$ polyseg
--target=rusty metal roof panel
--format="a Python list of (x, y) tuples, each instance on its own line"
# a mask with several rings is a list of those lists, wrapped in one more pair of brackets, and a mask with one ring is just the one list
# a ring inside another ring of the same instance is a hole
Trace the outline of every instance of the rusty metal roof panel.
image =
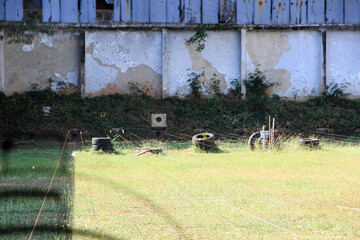
[(326, 15), (327, 23), (334, 24), (340, 24), (344, 23), (344, 4), (343, 0), (326, 0)]
[(218, 16), (219, 12), (219, 1), (217, 0), (203, 0), (202, 5), (202, 22), (205, 24), (217, 24), (219, 20)]
[(306, 5), (307, 7), (307, 0), (290, 0), (290, 24), (306, 24), (307, 12)]
[(132, 22), (137, 23), (148, 23), (149, 21), (149, 0), (132, 0)]
[(290, 22), (290, 0), (273, 0), (272, 3), (272, 24), (289, 24)]
[(185, 0), (185, 23), (201, 23), (201, 0)]
[(5, 0), (5, 17), (6, 21), (22, 21), (23, 19), (23, 0), (10, 0), (12, 1), (7, 0), (6, 2)]
[(325, 22), (325, 0), (309, 0), (308, 3), (308, 19), (307, 23), (310, 24), (324, 24)]
[(267, 25), (271, 23), (271, 1), (269, 0), (255, 0), (254, 11), (254, 24), (262, 24)]
[(357, 1), (351, 0), (344, 0), (345, 14), (345, 24), (359, 24), (360, 22), (360, 1), (358, 0)]
[(150, 22), (157, 23), (155, 22), (162, 23), (166, 22), (166, 0), (150, 0)]

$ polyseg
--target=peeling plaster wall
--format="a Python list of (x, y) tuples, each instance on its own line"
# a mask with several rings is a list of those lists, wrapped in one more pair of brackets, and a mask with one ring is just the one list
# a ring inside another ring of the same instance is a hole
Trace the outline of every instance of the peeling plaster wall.
[(256, 67), (263, 72), (269, 81), (276, 84), (271, 89), (270, 94), (276, 94), (282, 97), (296, 97), (301, 99), (310, 96), (319, 94), (321, 83), (322, 50), (321, 33), (309, 31), (300, 31), (296, 32), (247, 32), (246, 48), (246, 69), (248, 73), (252, 72)]
[(162, 70), (161, 51), (162, 43), (161, 32), (143, 32), (107, 31), (105, 32), (86, 32), (85, 41), (86, 48), (85, 53), (85, 94), (92, 97), (101, 95), (130, 93), (136, 89), (138, 89), (153, 97), (161, 97), (162, 93)]
[(184, 42), (195, 33), (191, 32), (178, 32), (174, 31), (167, 33), (165, 53), (167, 62), (164, 64), (168, 67), (164, 71), (164, 83), (168, 83), (165, 91), (171, 96), (177, 95), (183, 97), (190, 93), (190, 89), (187, 81), (191, 72), (204, 72), (204, 77), (200, 77), (203, 84), (203, 94), (211, 91), (212, 78), (217, 78), (220, 82), (220, 90), (225, 93), (231, 86), (231, 82), (236, 79), (239, 80), (240, 74), (240, 51), (241, 47), (240, 42), (240, 33), (227, 31), (225, 32), (208, 32), (209, 36), (206, 40), (205, 49), (200, 53), (196, 51), (197, 44), (188, 46)]
[[(59, 31), (52, 35), (40, 34), (36, 36), (32, 43), (28, 45), (12, 43), (9, 43), (9, 39), (5, 31), (4, 44), (4, 69), (5, 74), (4, 93), (11, 96), (14, 92), (23, 92), (32, 90), (32, 86), (37, 86), (38, 89), (44, 89), (50, 86), (48, 79), (51, 78), (55, 81), (51, 85), (52, 89), (57, 91), (60, 90), (65, 93), (73, 93), (79, 91), (80, 57), (80, 53), (79, 34)], [(59, 87), (58, 83), (62, 83)]]
[(331, 88), (338, 84), (338, 87), (342, 88), (344, 92), (349, 94), (349, 97), (354, 98), (360, 98), (360, 32), (348, 31), (342, 32), (327, 32), (327, 59), (326, 63), (327, 71), (327, 85)]

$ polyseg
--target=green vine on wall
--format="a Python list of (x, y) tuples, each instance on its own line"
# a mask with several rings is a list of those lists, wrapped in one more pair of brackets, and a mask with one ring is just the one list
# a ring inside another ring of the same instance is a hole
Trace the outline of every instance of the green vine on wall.
[[(38, 33), (45, 33), (52, 36), (57, 28), (56, 24), (50, 23), (42, 23), (42, 13), (39, 11), (28, 11), (24, 13), (24, 18), (22, 22), (7, 22), (2, 25), (2, 29), (6, 30), (7, 34), (8, 43), (27, 44), (31, 44)], [(3, 40), (5, 36), (1, 36), (0, 39)]]
[(203, 24), (199, 24), (195, 30), (195, 34), (191, 37), (188, 39), (186, 39), (186, 45), (197, 44), (198, 44), (198, 48), (197, 46), (196, 51), (200, 52), (204, 50), (205, 46), (206, 38), (208, 37), (208, 33), (206, 31), (208, 30), (208, 26)]

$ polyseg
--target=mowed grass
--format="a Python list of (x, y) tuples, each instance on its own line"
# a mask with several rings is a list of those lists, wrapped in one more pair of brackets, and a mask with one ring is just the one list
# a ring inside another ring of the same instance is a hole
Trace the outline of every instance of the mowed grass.
[[(1, 153), (0, 157), (0, 239), (28, 239), (35, 224), (35, 222), (40, 210), (61, 153), (62, 145), (57, 143), (36, 142), (27, 142), (18, 144), (16, 148), (7, 155)], [(65, 151), (60, 163), (47, 199), (43, 207), (42, 212), (37, 223), (32, 239), (68, 239), (70, 235), (69, 227), (71, 227), (70, 222), (73, 179), (73, 173), (70, 155), (72, 151)], [(8, 165), (8, 170), (4, 172), (4, 165)]]
[(294, 141), (283, 145), (281, 150), (275, 150), (270, 152), (252, 151), (243, 143), (218, 143), (221, 153), (203, 153), (196, 151), (190, 143), (153, 143), (153, 146), (162, 148), (164, 152), (160, 155), (138, 157), (132, 156), (138, 149), (129, 147), (118, 147), (119, 154), (97, 154), (89, 152), (76, 152), (75, 167), (74, 224), (73, 239), (80, 239), (360, 239), (360, 146), (323, 143), (321, 149), (313, 150), (301, 147)]

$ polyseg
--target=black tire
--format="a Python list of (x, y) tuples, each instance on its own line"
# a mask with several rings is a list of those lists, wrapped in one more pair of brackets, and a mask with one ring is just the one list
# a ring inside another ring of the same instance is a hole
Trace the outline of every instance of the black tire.
[(111, 144), (109, 145), (94, 145), (92, 146), (93, 152), (97, 152), (101, 150), (105, 152), (109, 152), (112, 151), (112, 146)]
[(249, 137), (248, 144), (251, 150), (255, 150), (256, 146), (256, 142), (260, 137), (260, 135), (261, 137), (260, 132), (256, 132), (254, 133)]
[(215, 137), (213, 133), (200, 133), (198, 134), (197, 134), (192, 137), (192, 143), (197, 147), (203, 150), (208, 151), (214, 149), (215, 145)]
[(92, 138), (92, 144), (95, 145), (104, 145), (111, 144), (111, 138), (101, 137), (96, 137)]
[(316, 147), (319, 146), (319, 139), (313, 138), (305, 138), (303, 139), (299, 139), (299, 144), (302, 145), (312, 146)]

